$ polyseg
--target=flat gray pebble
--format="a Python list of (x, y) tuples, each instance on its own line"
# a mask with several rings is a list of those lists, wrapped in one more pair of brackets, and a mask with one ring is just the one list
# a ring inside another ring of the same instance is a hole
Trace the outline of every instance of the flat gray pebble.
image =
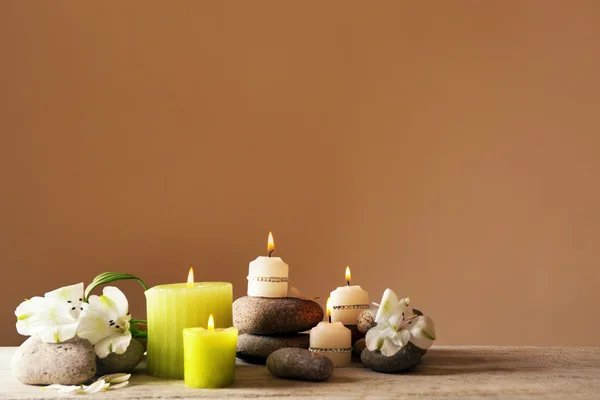
[(238, 337), (236, 357), (240, 359), (255, 364), (265, 364), (269, 355), (278, 350), (284, 348), (295, 348), (308, 349), (310, 338), (309, 334), (298, 334), (282, 336), (268, 336), (248, 334), (243, 334)]
[(292, 334), (309, 330), (323, 320), (324, 313), (320, 305), (313, 301), (290, 297), (286, 298), (271, 298), (244, 296), (236, 300), (233, 304), (233, 325), (242, 332), (264, 335), (283, 334)]
[(266, 364), (269, 372), (275, 376), (286, 379), (309, 381), (326, 381), (331, 375), (334, 368), (333, 364), (330, 359), (322, 355), (314, 353), (304, 349), (289, 348), (285, 348), (276, 351), (269, 356)]
[(396, 373), (405, 371), (419, 364), (422, 358), (421, 349), (418, 348), (411, 343), (410, 343), (398, 351), (395, 355), (389, 357), (383, 356), (379, 350), (371, 351), (368, 349), (364, 349), (361, 354), (361, 362), (367, 367), (377, 372), (392, 373)]

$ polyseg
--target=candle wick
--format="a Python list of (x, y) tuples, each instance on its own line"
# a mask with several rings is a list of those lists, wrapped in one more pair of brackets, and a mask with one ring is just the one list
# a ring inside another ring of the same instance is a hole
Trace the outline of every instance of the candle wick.
[(272, 252), (273, 254), (274, 249), (269, 252), (268, 257), (271, 258)]
[(329, 321), (330, 324), (332, 322), (332, 318), (330, 314), (328, 317)]
[(347, 281), (347, 286), (350, 286), (350, 281)]

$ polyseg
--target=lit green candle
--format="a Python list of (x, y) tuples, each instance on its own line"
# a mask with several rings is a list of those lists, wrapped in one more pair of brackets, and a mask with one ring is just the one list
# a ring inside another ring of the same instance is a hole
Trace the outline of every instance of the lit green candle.
[(170, 284), (153, 287), (145, 292), (147, 301), (147, 322), (148, 334), (147, 357), (147, 369), (150, 374), (157, 377), (173, 379), (184, 379), (183, 329), (190, 327), (205, 327), (210, 313), (215, 315), (218, 328), (227, 328), (232, 326), (232, 306), (233, 296), (231, 283), (223, 282), (194, 282), (192, 268), (187, 283)]
[(238, 331), (235, 327), (224, 329), (215, 329), (212, 313), (208, 322), (207, 329), (201, 328), (187, 328), (183, 330), (185, 383), (188, 387), (197, 388), (219, 388), (231, 385), (234, 381), (236, 352)]

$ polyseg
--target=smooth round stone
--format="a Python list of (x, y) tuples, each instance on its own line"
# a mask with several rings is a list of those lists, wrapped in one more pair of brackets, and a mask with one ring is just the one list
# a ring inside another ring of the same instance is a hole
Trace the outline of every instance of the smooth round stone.
[(390, 373), (398, 373), (409, 369), (419, 364), (422, 358), (421, 349), (420, 349), (410, 343), (408, 345), (400, 349), (395, 355), (389, 357), (383, 356), (379, 350), (371, 351), (368, 349), (364, 349), (361, 354), (361, 362), (367, 367), (377, 372)]
[(111, 353), (106, 357), (102, 359), (97, 357), (96, 359), (97, 367), (97, 375), (102, 375), (116, 373), (129, 373), (136, 367), (143, 358), (144, 348), (143, 344), (136, 339), (132, 339), (125, 353), (121, 354)]
[(332, 361), (323, 355), (314, 353), (304, 349), (290, 348), (285, 348), (273, 352), (268, 358), (266, 363), (268, 371), (273, 375), (281, 378), (308, 381), (326, 381), (331, 375), (334, 368)]
[(324, 313), (320, 305), (314, 301), (288, 297), (289, 298), (270, 298), (245, 296), (236, 300), (233, 304), (233, 324), (239, 331), (255, 334), (271, 335), (274, 334), (288, 334), (301, 332), (309, 330), (323, 320)]
[(352, 355), (355, 357), (360, 358), (362, 352), (366, 347), (366, 339), (363, 338), (354, 343)]
[(375, 316), (376, 318), (377, 311), (372, 309), (368, 309), (363, 311), (358, 315), (357, 322), (357, 327), (360, 332), (365, 336), (368, 330), (377, 325), (375, 321)]
[(287, 348), (295, 348), (308, 349), (310, 338), (309, 334), (298, 334), (282, 336), (265, 336), (249, 334), (241, 334), (238, 338), (236, 357), (250, 363), (257, 364), (265, 364), (269, 355), (280, 349)]
[(141, 337), (137, 338), (134, 338), (142, 344), (144, 350), (144, 354), (147, 350), (147, 338)]
[(43, 385), (55, 384), (72, 385), (80, 384), (92, 378), (96, 372), (96, 355), (90, 341), (76, 337), (61, 343), (45, 343), (38, 337), (30, 337), (19, 347), (12, 360), (11, 367), (13, 376), (21, 382), (26, 384)]

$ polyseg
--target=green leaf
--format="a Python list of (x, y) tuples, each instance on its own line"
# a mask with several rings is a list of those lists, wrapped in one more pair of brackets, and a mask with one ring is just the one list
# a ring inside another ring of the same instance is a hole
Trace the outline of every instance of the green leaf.
[(125, 273), (109, 272), (105, 272), (95, 277), (90, 284), (86, 287), (84, 295), (84, 300), (87, 301), (92, 290), (98, 286), (106, 284), (114, 281), (121, 280), (128, 280), (132, 279), (137, 281), (143, 286), (144, 290), (148, 290), (147, 285), (139, 278), (133, 275)]

